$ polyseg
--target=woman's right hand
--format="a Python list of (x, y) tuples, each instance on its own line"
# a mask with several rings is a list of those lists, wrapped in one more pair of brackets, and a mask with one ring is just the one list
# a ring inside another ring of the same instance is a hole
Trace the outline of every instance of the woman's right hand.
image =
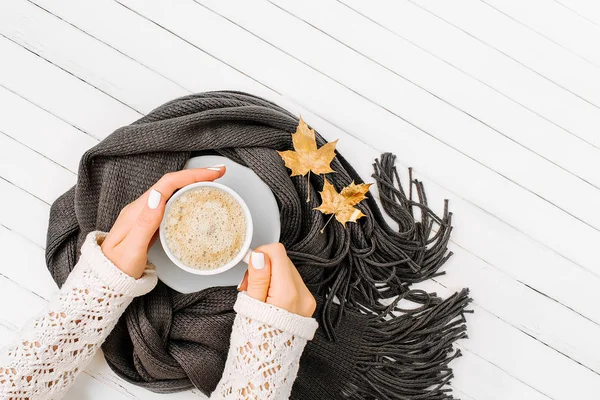
[(287, 255), (285, 247), (280, 243), (274, 243), (257, 248), (252, 253), (248, 269), (238, 289), (240, 291), (246, 291), (248, 296), (286, 310), (292, 313), (306, 317), (312, 317), (316, 307), (316, 301), (304, 283), (296, 268)]

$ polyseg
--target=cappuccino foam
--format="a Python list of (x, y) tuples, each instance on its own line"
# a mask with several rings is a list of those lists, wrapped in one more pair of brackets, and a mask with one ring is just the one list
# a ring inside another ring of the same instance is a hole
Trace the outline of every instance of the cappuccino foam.
[(185, 192), (170, 204), (165, 216), (164, 233), (168, 248), (174, 256), (184, 264), (192, 268), (208, 270), (218, 268), (228, 263), (239, 254), (246, 239), (247, 222), (243, 208), (234, 197), (219, 188), (211, 187), (199, 187)]

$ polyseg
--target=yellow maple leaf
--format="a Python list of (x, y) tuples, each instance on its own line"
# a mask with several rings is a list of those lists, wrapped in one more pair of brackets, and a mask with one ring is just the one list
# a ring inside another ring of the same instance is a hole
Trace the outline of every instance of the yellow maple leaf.
[(325, 214), (332, 214), (332, 216), (327, 222), (321, 231), (321, 233), (324, 231), (325, 227), (334, 216), (345, 228), (346, 222), (355, 222), (360, 218), (366, 215), (354, 206), (366, 198), (366, 194), (372, 184), (356, 184), (353, 182), (341, 190), (340, 194), (336, 191), (334, 186), (325, 179), (324, 180), (323, 192), (320, 192), (322, 203), (319, 207), (315, 208)]
[[(327, 143), (320, 148), (317, 148), (315, 134), (314, 130), (309, 128), (300, 116), (299, 123), (296, 132), (292, 135), (292, 139), (294, 150), (282, 151), (277, 151), (284, 161), (287, 168), (292, 170), (291, 176), (305, 175), (309, 174), (309, 182), (308, 188), (310, 192), (310, 171), (316, 174), (323, 174), (335, 172), (329, 165), (335, 156), (335, 148), (337, 140)], [(308, 203), (310, 196), (309, 191), (307, 199)]]

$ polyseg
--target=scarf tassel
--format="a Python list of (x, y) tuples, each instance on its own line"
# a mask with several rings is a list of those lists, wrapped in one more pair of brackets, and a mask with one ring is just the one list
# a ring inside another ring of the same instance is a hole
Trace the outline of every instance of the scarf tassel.
[[(385, 316), (394, 311), (404, 311), (396, 306), (402, 300), (413, 302), (426, 308), (442, 301), (435, 293), (428, 293), (422, 290), (411, 290), (411, 285), (446, 274), (439, 270), (453, 254), (447, 248), (452, 228), (452, 215), (445, 200), (442, 217), (438, 216), (429, 206), (423, 183), (413, 178), (410, 168), (408, 192), (404, 189), (395, 165), (396, 155), (385, 153), (375, 161), (373, 177), (377, 185), (381, 207), (398, 226), (397, 230), (390, 227), (372, 195), (365, 201), (363, 212), (369, 216), (360, 228), (350, 224), (349, 246), (345, 254), (348, 263), (329, 271), (329, 275), (320, 281), (321, 294), (326, 298), (320, 322), (331, 341), (336, 339), (335, 328), (341, 320), (346, 308), (353, 308), (372, 315)], [(338, 155), (344, 168), (353, 172), (351, 165)]]
[[(356, 309), (371, 317), (361, 341), (356, 369), (358, 373), (354, 382), (345, 386), (343, 396), (350, 399), (439, 400), (453, 398), (448, 384), (454, 375), (449, 365), (451, 361), (461, 356), (461, 351), (453, 347), (457, 340), (467, 338), (465, 314), (473, 312), (466, 309), (471, 300), (468, 289), (464, 289), (444, 300), (435, 293), (411, 288), (412, 284), (425, 281), (444, 274), (440, 269), (453, 254), (447, 249), (452, 229), (452, 216), (446, 199), (442, 215), (438, 216), (429, 206), (423, 183), (413, 178), (410, 168), (408, 191), (402, 185), (395, 164), (396, 156), (385, 152), (374, 164), (374, 178), (378, 188), (381, 207), (398, 226), (397, 230), (389, 226), (372, 196), (367, 201), (369, 220), (365, 221), (364, 230), (356, 230), (355, 234), (365, 233), (370, 239), (370, 247), (350, 246), (347, 268), (335, 272), (336, 278), (330, 286), (321, 322), (329, 339), (336, 340), (336, 329), (347, 309)], [(407, 302), (415, 307), (406, 307)]]
[(467, 337), (464, 313), (473, 312), (465, 309), (471, 301), (466, 288), (439, 303), (431, 305), (425, 309), (419, 308), (417, 311), (385, 319), (377, 318), (372, 319), (367, 328), (360, 347), (360, 355), (357, 365), (358, 381), (346, 390), (345, 397), (353, 399), (374, 399), (429, 400), (452, 399), (451, 390), (447, 385), (453, 377), (453, 372), (449, 365), (451, 361), (461, 356), (461, 352), (453, 348), (454, 342)]

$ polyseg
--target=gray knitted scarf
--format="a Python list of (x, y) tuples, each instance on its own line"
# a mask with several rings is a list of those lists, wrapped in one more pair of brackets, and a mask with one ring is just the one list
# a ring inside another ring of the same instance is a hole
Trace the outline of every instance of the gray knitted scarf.
[[(60, 197), (51, 207), (46, 254), (47, 267), (58, 285), (62, 285), (78, 259), (80, 246), (86, 234), (93, 230), (109, 231), (121, 209), (151, 187), (164, 173), (181, 169), (193, 154), (220, 154), (252, 169), (272, 190), (280, 209), (282, 241), (306, 283), (319, 302), (315, 316), (321, 324), (314, 340), (305, 347), (291, 399), (451, 399), (447, 384), (453, 375), (448, 363), (461, 354), (453, 348), (453, 342), (466, 337), (464, 313), (470, 300), (466, 289), (443, 301), (433, 293), (411, 289), (411, 284), (433, 278), (450, 255), (446, 248), (451, 229), (451, 216), (446, 207), (441, 219), (429, 209), (422, 183), (411, 179), (407, 194), (401, 186), (392, 155), (384, 154), (375, 162), (373, 176), (378, 186), (382, 208), (400, 227), (394, 230), (386, 223), (375, 200), (370, 197), (358, 206), (367, 216), (356, 223), (328, 225), (324, 234), (318, 233), (325, 223), (324, 215), (312, 209), (319, 205), (318, 191), (323, 187), (323, 177), (310, 175), (310, 203), (305, 202), (308, 186), (306, 177), (291, 177), (276, 150), (291, 150), (291, 135), (299, 121), (294, 115), (269, 101), (240, 92), (207, 92), (170, 101), (129, 126), (122, 127), (84, 154), (80, 164), (77, 185)], [(102, 347), (108, 364), (121, 378), (156, 392), (174, 392), (196, 387), (207, 395), (216, 387), (224, 368), (234, 316), (233, 307), (237, 293), (234, 287), (211, 288), (194, 294), (180, 294), (160, 283), (150, 294), (134, 300)], [(347, 161), (338, 153), (331, 166), (337, 172), (326, 177), (339, 189), (352, 181), (363, 182)], [(400, 299), (415, 303), (411, 309), (399, 308)], [(327, 142), (317, 134), (319, 147)], [(418, 222), (412, 213), (418, 207)]]

